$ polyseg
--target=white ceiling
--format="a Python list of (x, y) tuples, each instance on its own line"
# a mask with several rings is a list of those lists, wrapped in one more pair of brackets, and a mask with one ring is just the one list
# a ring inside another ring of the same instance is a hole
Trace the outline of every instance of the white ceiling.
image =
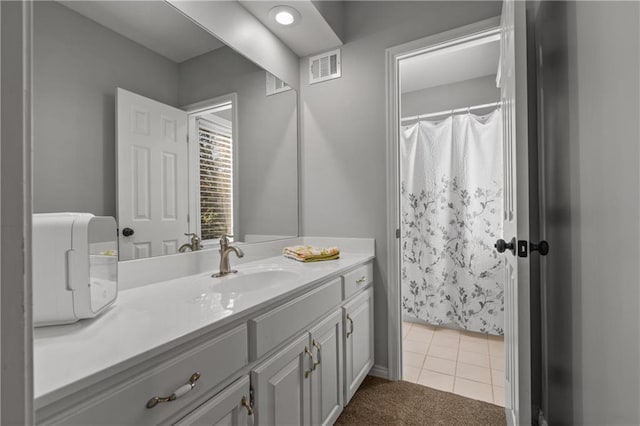
[(499, 54), (499, 39), (490, 42), (479, 44), (469, 47), (456, 47), (417, 56), (400, 61), (401, 91), (404, 93), (419, 90), (496, 74), (498, 68)]
[(177, 63), (184, 61), (224, 46), (222, 42), (187, 18), (165, 1), (89, 1), (61, 0), (60, 3), (82, 15), (123, 36)]
[[(334, 48), (343, 44), (331, 27), (310, 0), (296, 0), (278, 1), (264, 0), (258, 1), (238, 0), (241, 4), (295, 53), (300, 57), (304, 57)], [(291, 26), (283, 26), (268, 17), (270, 11), (273, 7), (283, 5), (292, 7), (300, 13), (301, 19), (298, 23)]]

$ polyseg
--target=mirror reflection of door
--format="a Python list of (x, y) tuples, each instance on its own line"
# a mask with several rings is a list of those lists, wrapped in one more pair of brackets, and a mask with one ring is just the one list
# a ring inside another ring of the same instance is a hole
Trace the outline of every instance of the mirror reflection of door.
[(176, 253), (179, 246), (179, 237), (188, 231), (188, 182), (187, 115), (184, 111), (119, 88), (117, 92), (117, 175), (118, 183), (117, 206), (119, 229), (119, 260), (129, 260)]
[(118, 209), (120, 261), (177, 253), (185, 234), (194, 233), (204, 241), (216, 242), (222, 235), (233, 235), (237, 223), (235, 203), (237, 199), (236, 159), (233, 134), (236, 98), (233, 94), (202, 103), (189, 113), (162, 103), (122, 89), (117, 90)]

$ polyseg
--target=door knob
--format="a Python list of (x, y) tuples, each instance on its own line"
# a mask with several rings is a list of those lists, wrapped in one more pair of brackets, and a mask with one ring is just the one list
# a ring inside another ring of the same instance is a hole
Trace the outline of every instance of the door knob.
[(126, 237), (132, 236), (134, 234), (134, 230), (130, 228), (127, 227), (122, 230), (122, 235)]
[(545, 256), (548, 254), (549, 250), (549, 245), (547, 241), (543, 240), (542, 240), (537, 244), (535, 244), (530, 242), (530, 250), (531, 252), (536, 251), (538, 251), (540, 255)]
[(499, 239), (494, 246), (496, 248), (499, 253), (504, 253), (507, 249), (510, 250), (515, 256), (516, 244), (516, 240), (514, 236), (511, 241), (507, 243), (504, 239)]

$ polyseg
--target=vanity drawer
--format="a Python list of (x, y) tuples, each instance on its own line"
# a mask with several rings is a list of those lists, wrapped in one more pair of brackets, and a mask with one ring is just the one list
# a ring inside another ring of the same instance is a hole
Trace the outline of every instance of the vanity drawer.
[[(159, 365), (108, 391), (73, 409), (73, 413), (59, 420), (54, 420), (55, 424), (92, 425), (98, 424), (139, 425), (157, 424), (174, 415), (198, 399), (209, 397), (208, 393), (225, 379), (248, 364), (247, 328), (245, 324), (228, 332), (171, 360)], [(201, 374), (192, 389), (182, 396), (170, 402), (158, 403), (154, 408), (147, 408), (147, 402), (155, 396), (166, 397), (189, 382), (190, 377), (197, 372)]]
[(302, 296), (248, 322), (251, 338), (250, 349), (250, 358), (253, 362), (276, 347), (341, 302), (341, 282), (338, 278)]
[(343, 298), (346, 300), (354, 294), (363, 289), (373, 282), (373, 263), (370, 262), (342, 276), (343, 290)]

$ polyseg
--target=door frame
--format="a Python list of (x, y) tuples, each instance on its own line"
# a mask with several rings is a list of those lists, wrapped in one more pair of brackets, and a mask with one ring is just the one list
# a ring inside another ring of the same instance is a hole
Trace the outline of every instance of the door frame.
[(386, 106), (387, 142), (386, 146), (387, 168), (387, 267), (388, 301), (387, 309), (388, 317), (388, 380), (402, 380), (402, 325), (400, 259), (400, 238), (396, 236), (396, 230), (400, 229), (400, 202), (399, 198), (400, 172), (399, 162), (400, 96), (399, 64), (401, 60), (450, 47), (476, 42), (488, 37), (500, 33), (500, 17), (498, 16), (386, 49)]
[[(195, 142), (195, 136), (194, 118), (216, 107), (224, 104), (231, 103), (232, 107), (232, 124), (231, 122), (232, 136), (233, 156), (232, 161), (233, 171), (232, 175), (233, 181), (233, 232), (236, 239), (239, 235), (239, 197), (238, 193), (239, 187), (239, 178), (238, 143), (239, 139), (238, 108), (238, 97), (236, 92), (227, 94), (186, 105), (181, 107), (187, 114), (188, 129), (187, 134), (188, 139), (189, 191), (189, 232), (195, 233), (199, 234), (200, 226), (200, 209), (198, 191), (199, 193), (199, 144)], [(205, 249), (209, 245), (211, 240), (203, 241)]]
[(0, 362), (3, 367), (0, 373), (1, 383), (10, 383), (11, 387), (0, 392), (0, 424), (34, 424), (33, 392), (33, 357), (31, 232), (32, 216), (32, 149), (33, 145), (32, 120), (33, 77), (32, 73), (33, 31), (33, 2), (29, 0), (0, 3), (0, 20), (3, 25), (0, 35), (0, 105), (0, 148), (1, 154), (0, 179), (7, 183), (0, 194), (0, 222), (1, 228), (0, 253), (1, 261), (0, 276), (3, 286), (0, 296), (0, 310), (2, 317), (0, 328)]

